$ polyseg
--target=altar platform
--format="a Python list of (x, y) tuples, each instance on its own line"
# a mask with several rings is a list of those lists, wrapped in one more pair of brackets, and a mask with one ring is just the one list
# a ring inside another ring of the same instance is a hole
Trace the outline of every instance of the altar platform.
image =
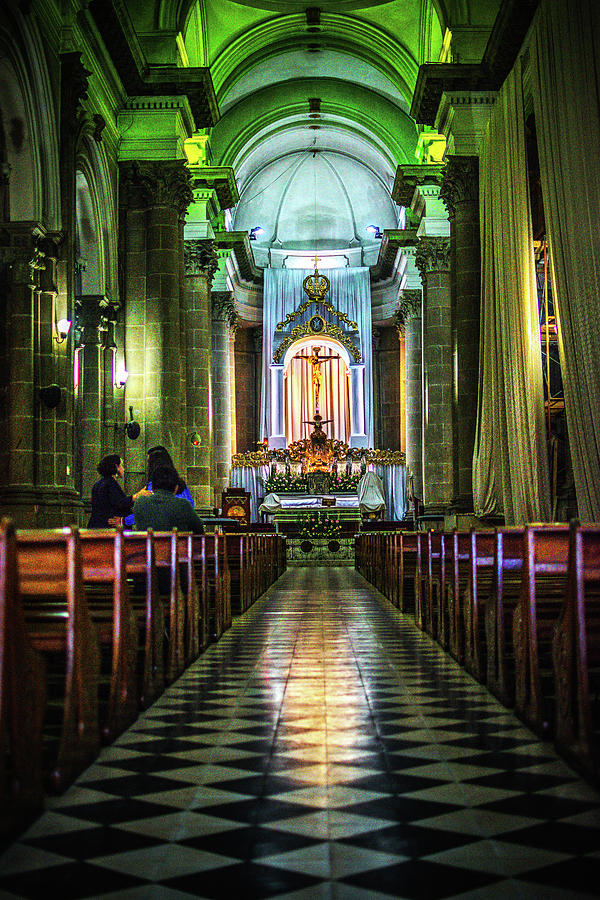
[(317, 512), (327, 519), (331, 518), (334, 522), (339, 522), (341, 535), (348, 537), (354, 535), (359, 529), (361, 518), (357, 494), (317, 494), (295, 493), (282, 493), (277, 495), (281, 503), (281, 507), (269, 514), (263, 514), (264, 521), (271, 522), (275, 525), (276, 530), (291, 537), (301, 533), (303, 526), (303, 521), (307, 515)]

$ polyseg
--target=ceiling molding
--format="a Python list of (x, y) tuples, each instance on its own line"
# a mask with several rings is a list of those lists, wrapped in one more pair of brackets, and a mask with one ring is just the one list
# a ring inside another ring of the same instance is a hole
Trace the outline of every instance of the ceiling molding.
[(427, 63), (419, 67), (410, 114), (418, 124), (435, 126), (442, 93), (456, 91), (492, 91), (499, 90), (515, 62), (525, 39), (540, 0), (504, 0), (501, 5), (480, 64)]
[(131, 96), (186, 96), (194, 117), (196, 128), (213, 127), (219, 119), (219, 110), (210, 70), (204, 67), (189, 68), (149, 65), (127, 11), (126, 4), (121, 0), (91, 0), (88, 9), (126, 92)]
[(220, 231), (215, 233), (215, 245), (218, 250), (232, 250), (235, 257), (237, 267), (241, 276), (246, 282), (257, 284), (261, 283), (263, 279), (263, 270), (256, 265), (247, 231), (235, 232)]

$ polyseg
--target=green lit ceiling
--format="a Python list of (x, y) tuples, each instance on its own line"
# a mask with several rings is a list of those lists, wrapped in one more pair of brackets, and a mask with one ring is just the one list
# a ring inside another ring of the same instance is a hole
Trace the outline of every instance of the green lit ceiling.
[[(209, 66), (222, 115), (209, 137), (213, 164), (233, 166), (241, 196), (231, 221), (236, 231), (262, 225), (266, 233), (255, 243), (257, 259), (265, 265), (270, 247), (336, 249), (363, 246), (365, 265), (378, 250), (372, 236), (365, 231), (366, 223), (394, 229), (402, 213), (391, 200), (391, 190), (398, 163), (416, 161), (418, 128), (408, 115), (420, 63), (439, 60), (447, 27), (462, 28), (461, 35), (480, 30), (493, 21), (499, 0), (321, 0), (318, 14), (306, 10), (314, 4), (292, 0), (181, 0), (169, 3), (164, 0), (157, 6), (157, 21), (182, 35), (189, 66)], [(148, 5), (132, 2), (132, 18), (148, 22)]]

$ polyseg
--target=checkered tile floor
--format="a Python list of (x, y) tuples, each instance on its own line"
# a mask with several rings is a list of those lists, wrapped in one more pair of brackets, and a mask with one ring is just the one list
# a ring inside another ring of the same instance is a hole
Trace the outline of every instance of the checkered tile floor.
[(293, 568), (149, 710), (62, 797), (53, 799), (47, 812), (0, 857), (0, 898), (99, 898), (181, 900), (188, 898), (427, 898), (572, 900), (600, 895), (600, 793), (581, 780), (562, 761), (405, 618), (399, 615), (350, 568)]

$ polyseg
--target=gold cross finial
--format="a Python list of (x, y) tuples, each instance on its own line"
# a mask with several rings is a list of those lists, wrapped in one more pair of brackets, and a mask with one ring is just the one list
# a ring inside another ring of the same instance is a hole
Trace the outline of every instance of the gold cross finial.
[(319, 259), (317, 254), (315, 254), (314, 261), (315, 269), (315, 273), (317, 270), (318, 259)]

